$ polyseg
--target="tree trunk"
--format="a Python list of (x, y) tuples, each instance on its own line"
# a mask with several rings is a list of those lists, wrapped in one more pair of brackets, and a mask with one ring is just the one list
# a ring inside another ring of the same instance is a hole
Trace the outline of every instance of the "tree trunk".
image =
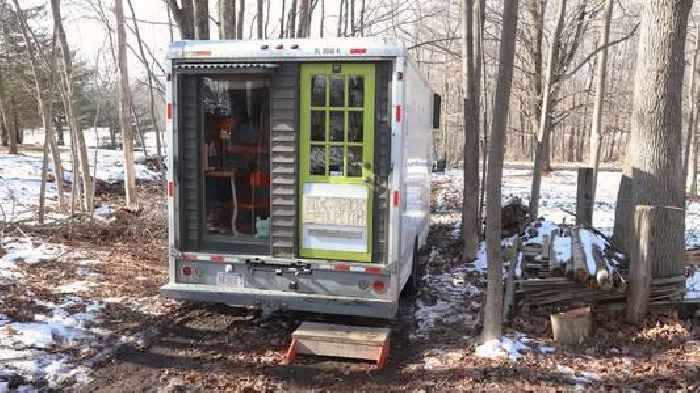
[[(624, 195), (621, 182), (619, 195), (628, 198), (624, 203), (618, 203), (615, 225), (615, 239), (620, 240), (628, 248), (639, 241), (635, 234), (629, 232), (633, 226), (633, 218), (636, 205), (665, 206), (685, 208), (682, 173), (681, 148), (682, 89), (687, 22), (692, 2), (682, 2), (671, 0), (650, 0), (643, 3), (640, 32), (634, 81), (633, 108), (631, 116), (631, 135), (628, 145), (629, 152), (623, 175), (629, 178), (629, 195)], [(667, 223), (666, 228), (670, 232), (684, 233), (684, 218)], [(680, 246), (665, 239), (657, 239), (658, 245), (671, 253), (672, 249)]]
[(119, 107), (119, 114), (122, 133), (124, 177), (124, 182), (126, 194), (126, 203), (129, 208), (136, 208), (138, 204), (136, 191), (134, 161), (133, 142), (133, 130), (130, 119), (131, 97), (129, 89), (126, 47), (126, 36), (122, 0), (115, 0), (115, 12), (117, 28), (118, 51), (120, 104)]
[(359, 26), (360, 32), (360, 36), (364, 36), (365, 20), (366, 4), (366, 0), (362, 0), (361, 3), (360, 17)]
[(597, 185), (598, 170), (600, 165), (602, 124), (602, 118), (603, 102), (605, 94), (605, 88), (607, 73), (607, 63), (609, 36), (610, 26), (613, 9), (614, 0), (606, 0), (606, 5), (604, 17), (604, 25), (601, 33), (600, 42), (603, 47), (599, 54), (596, 87), (596, 94), (594, 104), (592, 124), (589, 146), (590, 150), (589, 155), (589, 166), (593, 168), (593, 195), (594, 201)]
[(355, 36), (355, 0), (348, 0), (350, 3), (350, 36)]
[(566, 12), (567, 0), (561, 0), (559, 6), (558, 19), (554, 33), (551, 39), (550, 49), (546, 74), (546, 80), (543, 89), (542, 107), (540, 114), (540, 121), (537, 138), (533, 170), (533, 174), (530, 203), (529, 209), (532, 218), (538, 218), (538, 213), (542, 173), (547, 170), (547, 163), (549, 156), (549, 142), (551, 131), (551, 117), (549, 116), (553, 102), (551, 97), (555, 67), (559, 60), (560, 39)]
[(238, 10), (237, 9), (238, 14), (237, 21), (236, 19), (237, 27), (236, 38), (240, 40), (244, 40), (244, 34), (243, 36), (244, 30), (245, 22), (245, 8), (246, 0), (240, 0)]
[(513, 70), (518, 11), (518, 0), (512, 0), (504, 7), (503, 18), (503, 25), (500, 44), (500, 62), (496, 88), (491, 137), (489, 148), (488, 173), (487, 229), (486, 233), (488, 262), (488, 278), (487, 299), (484, 317), (483, 342), (499, 338), (502, 334), (503, 306), (503, 263), (501, 253), (501, 184), (503, 168), (505, 131), (509, 109), (510, 94)]
[(320, 25), (320, 38), (324, 38), (324, 33), (325, 25), (324, 27), (325, 21), (325, 0), (320, 0), (321, 2), (321, 6)]
[(344, 0), (343, 25), (343, 35), (347, 37), (348, 36), (349, 16), (349, 1), (351, 0)]
[(51, 0), (54, 19), (54, 23), (58, 30), (57, 35), (60, 45), (63, 62), (63, 69), (62, 78), (64, 106), (67, 119), (71, 128), (72, 143), (75, 147), (78, 161), (77, 164), (79, 172), (79, 176), (75, 176), (75, 181), (80, 178), (81, 182), (84, 198), (80, 209), (90, 215), (94, 208), (94, 204), (91, 194), (93, 183), (89, 168), (89, 163), (87, 153), (87, 149), (76, 111), (74, 99), (73, 86), (73, 76), (71, 54), (67, 41), (61, 18), (60, 5), (60, 0)]
[(310, 5), (309, 0), (300, 0), (299, 9), (299, 20), (297, 36), (298, 38), (308, 37), (308, 33), (310, 29)]
[(688, 119), (686, 139), (684, 146), (683, 163), (683, 190), (685, 193), (688, 175), (688, 171), (690, 162), (691, 146), (693, 143), (693, 136), (698, 123), (696, 118), (697, 114), (697, 106), (700, 99), (697, 94), (695, 85), (696, 83), (698, 54), (700, 51), (700, 34), (696, 34), (694, 53), (690, 66), (690, 79), (688, 87), (688, 104), (689, 108), (688, 113)]
[(690, 191), (691, 195), (698, 196), (698, 182), (697, 177), (698, 157), (700, 154), (700, 135), (697, 134), (697, 127), (695, 130), (696, 134), (694, 138), (693, 147), (691, 151), (692, 160), (691, 161), (691, 166), (689, 171), (690, 181)]
[[(285, 16), (286, 4), (286, 0), (282, 0), (282, 10), (280, 20), (280, 31), (279, 38), (283, 38), (285, 33)], [(267, 0), (270, 1), (272, 0)]]
[(194, 16), (194, 9), (193, 0), (180, 0), (182, 4), (181, 8), (177, 5), (177, 0), (168, 0), (169, 2), (170, 9), (180, 32), (181, 39), (185, 40), (187, 39), (195, 39)]
[(193, 13), (195, 28), (195, 39), (200, 40), (210, 40), (209, 19), (209, 7), (208, 0), (194, 0), (194, 8)]
[(463, 102), (464, 134), (463, 175), (463, 203), (462, 210), (463, 246), (463, 257), (465, 261), (471, 261), (475, 259), (478, 253), (479, 239), (478, 216), (479, 162), (479, 123), (478, 108), (475, 102), (475, 95), (479, 93), (478, 85), (479, 81), (475, 79), (474, 36), (473, 16), (474, 12), (473, 0), (463, 0), (463, 18), (462, 63), (463, 83), (462, 90), (464, 95)]
[(264, 38), (263, 33), (263, 21), (264, 17), (263, 12), (263, 0), (257, 0), (257, 39), (260, 40)]
[(337, 23), (337, 37), (340, 37), (342, 34), (343, 13), (344, 7), (344, 1), (346, 0), (340, 0), (339, 3), (339, 7)]
[(296, 33), (296, 27), (297, 5), (297, 0), (292, 0), (290, 5), (290, 9), (288, 15), (288, 25), (287, 30), (288, 38), (294, 38)]
[(219, 38), (223, 40), (229, 40), (236, 39), (236, 0), (218, 0), (219, 29)]
[(2, 128), (2, 139), (3, 145), (9, 145), (9, 154), (18, 154), (17, 143), (16, 138), (13, 133), (8, 126), (7, 121), (8, 111), (6, 110), (4, 101), (5, 93), (3, 79), (3, 75), (4, 71), (0, 69), (0, 119), (2, 122), (0, 125)]

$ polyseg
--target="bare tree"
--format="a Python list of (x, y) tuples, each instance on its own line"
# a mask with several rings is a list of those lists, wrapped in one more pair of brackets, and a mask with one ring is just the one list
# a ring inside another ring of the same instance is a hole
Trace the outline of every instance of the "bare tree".
[(240, 40), (244, 39), (243, 30), (244, 32), (245, 21), (244, 23), (245, 17), (245, 7), (246, 1), (244, 0), (240, 0), (239, 3), (238, 11), (238, 15), (236, 23), (237, 23), (236, 38)]
[(564, 19), (566, 12), (567, 0), (560, 0), (556, 27), (551, 40), (544, 86), (543, 93), (541, 114), (537, 137), (533, 171), (533, 176), (529, 209), (531, 217), (536, 218), (538, 214), (542, 172), (546, 169), (546, 162), (549, 155), (548, 142), (550, 138), (551, 128), (550, 105), (553, 103), (551, 98), (552, 88), (555, 76), (555, 67), (559, 60), (559, 53), (561, 44), (560, 39), (564, 23)]
[(236, 0), (218, 0), (219, 31), (219, 38), (225, 40), (236, 39)]
[(463, 233), (463, 257), (465, 261), (473, 261), (477, 256), (479, 241), (478, 211), (479, 167), (479, 108), (476, 103), (476, 96), (480, 94), (480, 82), (475, 73), (473, 13), (474, 14), (473, 0), (464, 0), (463, 5), (463, 57), (462, 61), (463, 85), (464, 150), (463, 179), (464, 177), (463, 190), (462, 223)]
[[(158, 161), (158, 166), (164, 187), (166, 183), (166, 177), (165, 168), (163, 164), (161, 133), (160, 126), (159, 127), (160, 122), (156, 114), (156, 107), (153, 80), (153, 76), (150, 70), (151, 68), (148, 59), (145, 54), (143, 42), (141, 38), (139, 26), (131, 0), (127, 0), (127, 3), (130, 9), (134, 25), (134, 32), (139, 46), (140, 58), (144, 67), (147, 71), (147, 81), (149, 93), (149, 103), (151, 120), (153, 125), (156, 138), (156, 153)], [(146, 147), (144, 142), (144, 151), (147, 151)]]
[(297, 0), (291, 0), (290, 8), (288, 13), (287, 20), (288, 25), (287, 28), (287, 38), (294, 38), (296, 33), (296, 27), (297, 5)]
[[(681, 151), (682, 141), (682, 91), (687, 23), (691, 5), (691, 1), (657, 0), (647, 0), (642, 7), (640, 33), (634, 79), (633, 110), (631, 116), (631, 136), (628, 145), (628, 152), (619, 193), (615, 220), (615, 241), (627, 250), (639, 244), (639, 240), (631, 229), (634, 225), (634, 212), (637, 205), (685, 207), (685, 197), (683, 188)], [(667, 237), (653, 239), (666, 250), (663, 254), (671, 256), (665, 260), (666, 265), (679, 267), (683, 244), (677, 244)], [(684, 213), (680, 219), (657, 223), (673, 232), (684, 233)], [(655, 266), (654, 278), (661, 274)]]
[(320, 0), (321, 4), (320, 26), (320, 38), (324, 38), (324, 34), (325, 26), (324, 27), (325, 21), (325, 0)]
[(343, 16), (344, 4), (345, 0), (340, 0), (339, 3), (339, 8), (337, 22), (337, 32), (336, 36), (339, 37), (342, 35)]
[(488, 173), (487, 227), (486, 234), (488, 262), (488, 276), (487, 299), (484, 317), (484, 329), (482, 335), (483, 342), (499, 338), (502, 334), (503, 306), (503, 262), (501, 258), (501, 186), (503, 167), (505, 143), (505, 133), (509, 110), (510, 95), (513, 71), (518, 13), (518, 0), (504, 1), (503, 22), (500, 45), (499, 67), (493, 111), (491, 135), (489, 146)]
[(597, 183), (597, 175), (600, 162), (601, 145), (602, 113), (603, 101), (605, 93), (607, 70), (607, 63), (609, 36), (614, 0), (606, 0), (606, 5), (601, 33), (600, 42), (604, 49), (599, 52), (596, 88), (596, 95), (594, 104), (593, 117), (590, 139), (589, 165), (593, 168), (593, 201), (595, 198)]
[[(64, 106), (65, 112), (71, 129), (72, 143), (77, 161), (76, 179), (80, 179), (82, 186), (83, 203), (80, 209), (90, 215), (94, 208), (94, 204), (92, 196), (93, 180), (90, 174), (89, 163), (87, 153), (87, 148), (75, 106), (74, 97), (73, 69), (70, 49), (66, 37), (61, 17), (60, 4), (60, 0), (51, 0), (54, 22), (57, 29), (56, 33), (60, 47), (63, 63), (61, 76)], [(74, 180), (74, 187), (78, 182)]]
[(182, 7), (178, 6), (177, 0), (168, 0), (171, 11), (180, 32), (181, 39), (195, 39), (194, 14), (194, 9), (193, 0), (180, 0)]
[(5, 133), (10, 134), (6, 136), (3, 133), (3, 137), (8, 139), (9, 154), (18, 154), (17, 138), (17, 134), (9, 127), (8, 122), (8, 112), (6, 108), (5, 101), (5, 91), (3, 79), (3, 75), (4, 71), (0, 68), (0, 120), (3, 122), (0, 125)]
[(698, 33), (696, 33), (694, 49), (690, 65), (690, 75), (688, 89), (688, 117), (686, 138), (683, 151), (683, 164), (682, 168), (683, 172), (684, 185), (683, 190), (685, 192), (689, 171), (689, 166), (691, 162), (691, 155), (693, 154), (694, 134), (698, 124), (697, 107), (700, 96), (697, 92), (696, 84), (698, 55), (700, 52), (700, 29), (698, 29)]
[(310, 15), (311, 11), (310, 6), (310, 0), (301, 0), (299, 6), (299, 22), (297, 34), (297, 37), (308, 37), (310, 29), (310, 21), (311, 19)]
[(119, 99), (120, 103), (119, 108), (119, 114), (122, 133), (124, 177), (124, 182), (126, 194), (126, 203), (128, 207), (133, 208), (137, 207), (137, 200), (135, 178), (133, 143), (133, 130), (130, 119), (131, 95), (129, 90), (126, 45), (126, 35), (122, 0), (115, 0), (114, 6), (116, 19), (118, 49), (119, 79), (120, 94)]
[[(47, 63), (48, 73), (45, 85), (43, 75), (41, 75), (39, 62), (32, 36), (25, 18), (23, 10), (19, 6), (18, 1), (14, 0), (16, 11), (17, 20), (25, 43), (26, 50), (30, 63), (36, 92), (38, 112), (41, 118), (44, 129), (43, 157), (42, 173), (39, 200), (39, 223), (43, 224), (45, 211), (45, 195), (48, 167), (48, 157), (49, 147), (54, 150), (53, 154), (57, 188), (59, 199), (59, 206), (62, 211), (65, 207), (64, 205), (63, 182), (63, 173), (61, 165), (60, 156), (58, 153), (51, 125), (51, 102), (50, 97), (55, 69), (55, 58), (53, 52), (50, 57), (49, 61), (46, 56), (42, 56)], [(52, 41), (52, 48), (55, 48), (55, 36), (56, 28), (54, 25), (54, 38)]]
[(257, 0), (257, 39), (263, 39), (263, 23), (264, 19), (263, 10), (263, 0)]
[(202, 40), (210, 40), (209, 19), (209, 4), (208, 0), (194, 0), (193, 16), (195, 28), (195, 39)]

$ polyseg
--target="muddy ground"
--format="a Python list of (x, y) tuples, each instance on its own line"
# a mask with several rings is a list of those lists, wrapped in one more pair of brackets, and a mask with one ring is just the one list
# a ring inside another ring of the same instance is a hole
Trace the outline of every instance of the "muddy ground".
[[(224, 306), (174, 302), (159, 298), (158, 287), (167, 281), (167, 249), (164, 217), (159, 213), (163, 195), (155, 185), (140, 186), (141, 199), (155, 201), (139, 212), (117, 210), (114, 221), (89, 227), (31, 228), (32, 235), (64, 244), (104, 263), (97, 267), (104, 283), (85, 296), (124, 300), (107, 302), (98, 323), (100, 327), (137, 340), (113, 340), (103, 353), (82, 355), (75, 360), (91, 368), (89, 383), (67, 383), (56, 388), (38, 386), (39, 390), (86, 392), (309, 392), (405, 391), (410, 392), (497, 391), (611, 391), (700, 390), (700, 352), (690, 341), (699, 329), (690, 319), (662, 316), (651, 316), (643, 330), (622, 323), (619, 313), (596, 314), (596, 336), (580, 347), (571, 349), (554, 348), (546, 315), (534, 313), (514, 318), (505, 333), (529, 343), (518, 358), (483, 359), (472, 356), (478, 340), (483, 285), (478, 274), (470, 274), (474, 266), (461, 263), (454, 229), (459, 221), (459, 198), (452, 198), (446, 209), (434, 214), (428, 246), (419, 255), (420, 286), (417, 297), (403, 297), (397, 319), (388, 321), (286, 312), (264, 317), (257, 310)], [(291, 365), (283, 364), (291, 333), (303, 321), (318, 321), (391, 327), (391, 350), (387, 366), (379, 371), (369, 362), (301, 356)], [(30, 266), (34, 276), (47, 280), (71, 276), (71, 272), (57, 263)], [(99, 198), (116, 206), (123, 203), (123, 195), (107, 192)], [(36, 280), (28, 286), (41, 287), (41, 280)]]

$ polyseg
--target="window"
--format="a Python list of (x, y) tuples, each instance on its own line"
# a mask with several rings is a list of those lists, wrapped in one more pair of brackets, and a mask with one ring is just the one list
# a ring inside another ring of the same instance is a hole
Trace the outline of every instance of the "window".
[(310, 140), (310, 157), (309, 174), (320, 176), (335, 176), (362, 177), (363, 154), (364, 88), (364, 77), (357, 75), (331, 74), (316, 74), (311, 77)]

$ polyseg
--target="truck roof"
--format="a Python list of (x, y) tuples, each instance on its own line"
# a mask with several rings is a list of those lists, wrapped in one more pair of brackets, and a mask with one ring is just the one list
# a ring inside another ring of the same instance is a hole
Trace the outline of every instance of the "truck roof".
[(406, 56), (407, 51), (403, 42), (389, 38), (373, 38), (333, 37), (320, 39), (277, 39), (255, 40), (191, 40), (177, 41), (171, 44), (167, 55), (168, 59), (187, 61), (220, 61), (224, 60), (247, 61), (278, 61), (333, 60), (341, 59), (345, 61), (351, 59), (366, 60)]

